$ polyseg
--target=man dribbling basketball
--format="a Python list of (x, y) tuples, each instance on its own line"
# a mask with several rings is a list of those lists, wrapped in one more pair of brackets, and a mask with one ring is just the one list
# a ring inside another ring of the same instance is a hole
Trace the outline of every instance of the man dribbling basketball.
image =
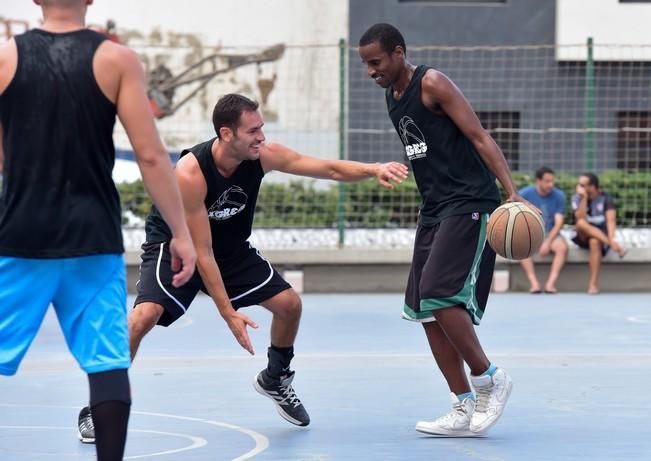
[[(511, 391), (511, 378), (504, 370), (491, 364), (480, 345), (473, 326), (481, 322), (490, 288), (496, 255), (486, 242), (486, 227), (488, 216), (499, 204), (499, 196), (495, 181), (496, 176), (505, 188), (509, 201), (523, 201), (513, 183), (508, 165), (500, 149), (482, 126), (463, 94), (444, 74), (425, 66), (415, 67), (406, 60), (406, 46), (401, 33), (390, 24), (376, 24), (368, 29), (359, 41), (359, 53), (368, 70), (368, 75), (385, 90), (389, 115), (405, 147), (422, 199), (412, 264), (407, 287), (403, 317), (423, 324), (432, 353), (450, 388), (453, 407), (451, 412), (433, 421), (419, 421), (415, 430), (431, 434), (458, 437), (478, 436), (485, 433), (500, 417)], [(464, 369), (464, 362), (470, 367), (470, 380), (477, 394), (473, 394)]]

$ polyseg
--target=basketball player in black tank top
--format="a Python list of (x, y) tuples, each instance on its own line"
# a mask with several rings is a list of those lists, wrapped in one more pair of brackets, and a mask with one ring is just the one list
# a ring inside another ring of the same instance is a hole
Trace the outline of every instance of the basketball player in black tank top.
[(72, 355), (88, 375), (98, 461), (119, 461), (123, 456), (131, 400), (127, 370), (130, 362), (125, 303), (126, 287), (119, 198), (111, 177), (115, 154), (112, 137), (116, 114), (120, 116), (134, 148), (148, 190), (168, 220), (174, 240), (172, 252), (177, 270), (182, 259), (183, 269), (174, 275), (174, 285), (184, 284), (194, 272), (195, 253), (184, 218), (181, 199), (168, 156), (158, 136), (146, 96), (143, 70), (135, 53), (84, 27), (86, 8), (92, 1), (76, 0), (35, 1), (42, 6), (44, 21), (40, 29), (31, 30), (0, 45), (0, 157), (4, 179), (0, 212), (0, 374), (14, 375), (52, 302)]
[(279, 144), (264, 144), (263, 121), (256, 102), (237, 94), (228, 94), (219, 99), (213, 111), (213, 124), (217, 136), (184, 151), (175, 169), (183, 199), (188, 223), (197, 252), (197, 272), (190, 282), (181, 287), (172, 287), (167, 244), (171, 233), (155, 207), (146, 220), (146, 242), (143, 246), (137, 297), (129, 317), (129, 332), (132, 358), (136, 353), (142, 338), (156, 325), (168, 326), (184, 315), (199, 290), (208, 293), (239, 344), (253, 355), (247, 327), (257, 328), (256, 324), (238, 308), (260, 304), (273, 313), (267, 367), (255, 377), (254, 386), (258, 392), (273, 400), (280, 415), (292, 424), (305, 427), (310, 421), (309, 415), (296, 395), (291, 384), (295, 375), (289, 366), (294, 355), (293, 346), (298, 330), (302, 307), (298, 295), (273, 267), (249, 242), (257, 197), (261, 181), (267, 172), (274, 170), (292, 174), (341, 181), (355, 181), (375, 177), (382, 186), (392, 188), (392, 182), (401, 182), (407, 176), (407, 168), (400, 163), (372, 164), (340, 160), (326, 161), (303, 155)]
[[(442, 73), (424, 66), (414, 66), (406, 60), (406, 46), (400, 31), (388, 24), (376, 24), (368, 29), (359, 41), (359, 53), (370, 78), (387, 91), (385, 95), (390, 117), (405, 147), (422, 199), (412, 264), (407, 287), (403, 317), (423, 324), (432, 352), (451, 390), (452, 412), (434, 421), (419, 421), (416, 430), (435, 435), (468, 437), (482, 435), (499, 419), (511, 390), (511, 379), (505, 371), (491, 364), (482, 349), (473, 326), (481, 321), (490, 288), (496, 255), (486, 243), (485, 231), (488, 215), (500, 204), (495, 177), (502, 183), (510, 201), (523, 201), (513, 183), (508, 165), (498, 146), (485, 130), (460, 90)], [(464, 369), (464, 362), (468, 365), (477, 395), (473, 394)]]

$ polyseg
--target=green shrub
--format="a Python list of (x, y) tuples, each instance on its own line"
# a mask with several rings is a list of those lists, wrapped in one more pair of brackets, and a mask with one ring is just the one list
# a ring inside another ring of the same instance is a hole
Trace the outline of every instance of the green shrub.
[[(149, 212), (151, 207), (151, 200), (145, 190), (142, 180), (139, 180), (131, 183), (121, 183), (117, 185), (118, 191), (120, 195), (121, 203), (123, 212), (129, 210), (135, 215), (144, 219)], [(126, 220), (123, 218), (123, 225)]]
[[(256, 228), (332, 228), (338, 225), (340, 218), (338, 211), (340, 195), (344, 197), (342, 222), (346, 228), (402, 228), (415, 226), (420, 202), (414, 179), (411, 175), (405, 182), (392, 189), (383, 188), (374, 180), (342, 184), (333, 183), (318, 188), (314, 181), (298, 180), (285, 183), (263, 183), (257, 200), (255, 223)], [(602, 189), (614, 196), (618, 207), (618, 225), (624, 227), (651, 226), (651, 172), (630, 172), (611, 170), (599, 174)], [(137, 216), (144, 218), (150, 209), (150, 199), (145, 193), (142, 181), (118, 185), (124, 210), (130, 210)], [(556, 185), (566, 193), (566, 223), (573, 224), (570, 200), (575, 191), (577, 176), (561, 172), (556, 174)], [(534, 173), (513, 172), (513, 179), (518, 188), (534, 183)]]

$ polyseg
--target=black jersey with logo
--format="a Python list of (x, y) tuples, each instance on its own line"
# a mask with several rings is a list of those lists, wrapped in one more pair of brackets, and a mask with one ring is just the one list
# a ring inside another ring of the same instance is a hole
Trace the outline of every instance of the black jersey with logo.
[[(601, 229), (604, 233), (608, 233), (606, 213), (607, 211), (616, 209), (615, 201), (611, 195), (600, 191), (596, 197), (592, 200), (588, 199), (586, 212), (587, 214), (587, 221), (591, 224)], [(581, 199), (578, 194), (574, 194), (571, 199), (571, 203), (573, 211), (576, 212), (579, 207)]]
[(60, 258), (123, 252), (119, 195), (112, 179), (115, 152), (112, 136), (116, 115), (116, 107), (102, 92), (96, 81), (93, 70), (93, 60), (96, 50), (107, 37), (87, 29), (63, 33), (55, 33), (34, 29), (15, 37), (18, 58), (16, 73), (6, 89), (0, 96), (0, 120), (3, 129), (4, 165), (3, 191), (0, 200), (0, 255), (33, 258)]
[[(207, 194), (204, 202), (207, 210), (210, 224), (214, 254), (218, 258), (227, 256), (244, 246), (251, 234), (252, 226), (257, 198), (261, 182), (264, 176), (264, 172), (259, 159), (252, 161), (243, 161), (230, 177), (225, 177), (220, 174), (213, 158), (211, 150), (216, 137), (182, 152), (181, 157), (189, 153), (196, 157), (207, 185)], [(152, 205), (152, 209), (146, 221), (147, 243), (163, 242), (171, 240), (171, 231), (156, 208)]]
[(418, 66), (403, 96), (398, 100), (394, 99), (392, 87), (386, 90), (386, 100), (390, 118), (404, 145), (406, 155), (410, 162), (422, 200), (420, 212), (420, 222), (424, 225), (434, 225), (446, 217), (475, 212), (492, 212), (499, 204), (499, 196), (494, 176), (488, 169), (472, 144), (449, 117), (443, 112), (435, 113), (424, 105), (421, 100), (421, 80), (429, 68), (425, 66)]

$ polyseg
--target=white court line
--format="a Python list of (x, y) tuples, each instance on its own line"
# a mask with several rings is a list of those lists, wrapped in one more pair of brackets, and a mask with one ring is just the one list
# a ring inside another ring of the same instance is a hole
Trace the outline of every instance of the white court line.
[(186, 438), (192, 441), (192, 445), (178, 449), (168, 450), (154, 453), (124, 457), (125, 460), (130, 459), (137, 459), (150, 457), (171, 454), (200, 448), (206, 446), (208, 442), (204, 438), (182, 434), (150, 430), (133, 430), (130, 432), (152, 433), (162, 435), (174, 436)]
[[(250, 459), (264, 451), (269, 447), (269, 441), (267, 437), (250, 429), (222, 422), (203, 419), (199, 418), (168, 414), (150, 412), (132, 411), (131, 414), (136, 414), (148, 416), (153, 416), (170, 418), (188, 421), (198, 422), (237, 431), (249, 436), (254, 440), (255, 444), (253, 449), (231, 460), (232, 461), (244, 461)], [(0, 407), (9, 407), (26, 408), (24, 407), (75, 409), (79, 408), (72, 406), (54, 405), (22, 404), (12, 404), (0, 403)]]
[[(130, 459), (135, 459), (165, 455), (186, 451), (203, 447), (208, 443), (205, 438), (183, 434), (159, 431), (151, 430), (143, 430), (136, 429), (128, 431), (130, 432), (148, 433), (185, 438), (191, 441), (191, 445), (177, 449), (169, 450), (153, 453), (124, 457), (125, 460)], [(46, 429), (49, 430), (62, 430), (73, 431), (74, 427), (48, 426), (16, 426), (2, 425), (0, 429), (36, 430)]]
[(134, 411), (133, 414), (145, 415), (150, 416), (165, 417), (190, 421), (199, 422), (237, 431), (245, 434), (251, 437), (255, 442), (255, 447), (248, 452), (232, 460), (233, 461), (244, 461), (249, 459), (267, 449), (269, 445), (269, 441), (267, 437), (252, 430), (247, 428), (217, 421), (206, 420), (201, 418), (188, 417), (159, 413)]
[(630, 316), (626, 317), (626, 320), (633, 323), (639, 323), (643, 324), (650, 323), (650, 319), (649, 318), (650, 316), (645, 314), (645, 315), (634, 316)]

